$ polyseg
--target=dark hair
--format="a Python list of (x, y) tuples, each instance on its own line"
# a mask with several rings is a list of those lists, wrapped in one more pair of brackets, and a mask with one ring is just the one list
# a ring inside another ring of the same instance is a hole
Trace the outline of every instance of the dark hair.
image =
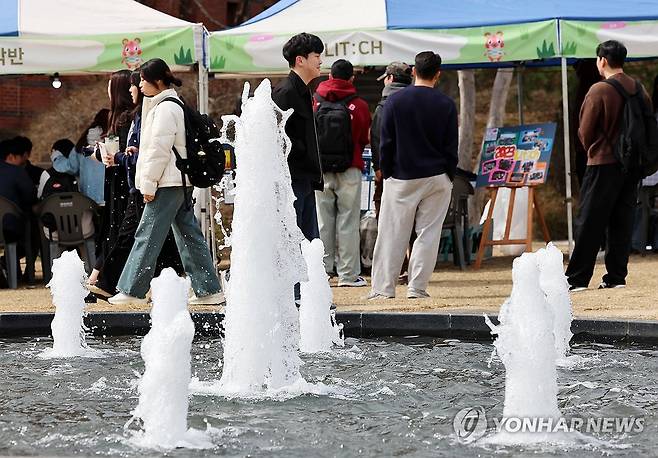
[(66, 138), (58, 140), (54, 142), (51, 149), (58, 151), (68, 158), (71, 151), (75, 146), (72, 141)]
[(142, 107), (142, 104), (144, 96), (140, 88), (139, 88), (141, 76), (140, 75), (140, 71), (136, 70), (131, 73), (130, 78), (130, 82), (131, 86), (134, 86), (138, 88), (138, 93), (137, 102), (133, 111), (132, 112), (132, 117), (134, 118), (136, 114), (140, 112)]
[(416, 75), (422, 79), (426, 79), (428, 80), (434, 78), (440, 70), (442, 61), (440, 55), (431, 51), (424, 51), (416, 55), (415, 62)]
[(32, 152), (33, 145), (30, 139), (24, 136), (17, 136), (13, 138), (14, 147), (17, 154), (28, 154)]
[(116, 134), (120, 128), (124, 127), (129, 123), (131, 114), (134, 108), (133, 102), (129, 92), (131, 73), (129, 70), (120, 70), (111, 74), (109, 90), (111, 98), (110, 102), (111, 106), (109, 120), (108, 132)]
[(295, 61), (297, 56), (301, 56), (307, 58), (309, 54), (314, 53), (314, 52), (320, 54), (324, 51), (324, 45), (321, 39), (316, 35), (305, 33), (300, 33), (290, 38), (284, 45), (282, 50), (283, 56), (288, 63), (290, 68), (295, 67)]
[(596, 52), (597, 57), (606, 58), (610, 67), (615, 69), (623, 67), (627, 54), (627, 49), (621, 42), (614, 40), (609, 40), (597, 45)]
[(391, 75), (393, 78), (393, 82), (409, 85), (412, 83), (412, 78), (411, 74), (407, 75), (408, 74), (401, 75), (403, 74), (393, 74)]
[(95, 127), (100, 126), (104, 135), (108, 130), (109, 118), (109, 114), (110, 110), (106, 108), (103, 108), (96, 113), (91, 124), (84, 130), (80, 137), (75, 145), (76, 149), (81, 152), (83, 147), (87, 146), (87, 137), (89, 130)]
[(155, 58), (148, 61), (141, 66), (139, 70), (141, 78), (155, 86), (157, 81), (162, 81), (164, 85), (168, 87), (172, 85), (172, 84), (179, 87), (182, 85), (182, 81), (174, 76), (166, 62), (159, 58)]
[(7, 157), (11, 154), (18, 154), (15, 152), (15, 148), (13, 139), (8, 139), (0, 141), (0, 160), (5, 161)]
[(344, 80), (349, 80), (354, 74), (353, 65), (348, 61), (344, 59), (340, 59), (335, 61), (331, 68), (331, 72), (330, 73), (333, 78)]

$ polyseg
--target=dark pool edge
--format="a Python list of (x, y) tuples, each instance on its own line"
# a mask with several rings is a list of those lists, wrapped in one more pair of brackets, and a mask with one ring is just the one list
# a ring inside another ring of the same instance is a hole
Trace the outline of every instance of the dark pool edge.
[[(482, 314), (424, 313), (350, 312), (337, 312), (337, 321), (343, 324), (345, 336), (367, 338), (393, 336), (419, 336), (491, 341), (492, 337)], [(630, 342), (658, 344), (658, 321), (641, 320), (585, 319), (573, 319), (572, 330), (576, 341), (612, 342)], [(91, 333), (99, 336), (145, 334), (150, 326), (150, 319), (148, 313), (138, 312), (91, 312), (85, 318), (85, 323)], [(53, 317), (53, 313), (0, 313), (0, 337), (41, 336), (50, 336), (50, 324)], [(194, 312), (192, 315), (198, 335), (215, 336), (220, 334), (224, 314), (216, 312)], [(492, 321), (497, 324), (497, 317), (491, 314)]]

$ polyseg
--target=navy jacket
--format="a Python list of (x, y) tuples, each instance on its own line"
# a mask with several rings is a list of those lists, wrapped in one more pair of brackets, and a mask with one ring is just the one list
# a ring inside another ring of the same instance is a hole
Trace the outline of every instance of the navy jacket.
[[(139, 152), (130, 155), (126, 154), (124, 149), (116, 154), (114, 157), (114, 162), (125, 168), (127, 176), (129, 191), (132, 194), (137, 192), (135, 185), (136, 164), (138, 159)], [(128, 133), (127, 146), (133, 146), (139, 149), (141, 129), (141, 115), (136, 113)]]
[(424, 178), (445, 173), (452, 179), (455, 175), (458, 158), (458, 135), (457, 110), (454, 101), (439, 91), (428, 87), (420, 86), (409, 86), (388, 97), (382, 111), (382, 122), (380, 146), (380, 168), (384, 178), (393, 178), (406, 180)]

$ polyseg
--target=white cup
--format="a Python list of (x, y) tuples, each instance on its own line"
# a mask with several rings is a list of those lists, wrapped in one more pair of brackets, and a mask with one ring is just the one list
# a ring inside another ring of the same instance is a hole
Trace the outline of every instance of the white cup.
[(119, 150), (119, 138), (115, 136), (111, 136), (113, 137), (106, 137), (104, 142), (107, 153), (112, 155), (116, 154)]

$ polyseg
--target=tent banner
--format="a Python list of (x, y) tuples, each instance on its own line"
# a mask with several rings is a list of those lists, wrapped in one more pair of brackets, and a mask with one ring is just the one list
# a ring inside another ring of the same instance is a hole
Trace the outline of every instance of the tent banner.
[[(383, 30), (339, 31), (318, 34), (325, 44), (322, 67), (328, 69), (337, 59), (346, 59), (356, 66), (384, 66), (393, 61), (412, 62), (415, 55), (422, 50), (434, 50), (440, 54), (445, 64), (471, 64), (534, 60), (557, 56), (558, 47), (557, 20), (530, 23), (442, 30)], [(251, 72), (255, 73), (288, 71), (288, 66), (282, 55), (282, 47), (294, 33), (282, 35), (266, 34), (239, 34), (224, 31), (212, 33), (210, 37), (210, 70), (214, 72), (235, 73)]]
[(658, 21), (617, 21), (601, 22), (562, 20), (560, 24), (561, 36), (561, 48), (564, 57), (589, 58), (596, 57), (595, 51), (598, 44), (608, 40), (616, 40), (622, 42), (628, 50), (628, 57), (638, 58), (643, 57), (655, 57), (658, 52)]
[(152, 32), (139, 32), (132, 34), (122, 34), (83, 36), (70, 36), (52, 37), (47, 39), (37, 36), (22, 35), (18, 37), (0, 37), (0, 74), (12, 74), (86, 72), (108, 72), (124, 69), (133, 70), (149, 59), (159, 57), (171, 65), (191, 65), (198, 59), (195, 52), (194, 31), (192, 27)]

